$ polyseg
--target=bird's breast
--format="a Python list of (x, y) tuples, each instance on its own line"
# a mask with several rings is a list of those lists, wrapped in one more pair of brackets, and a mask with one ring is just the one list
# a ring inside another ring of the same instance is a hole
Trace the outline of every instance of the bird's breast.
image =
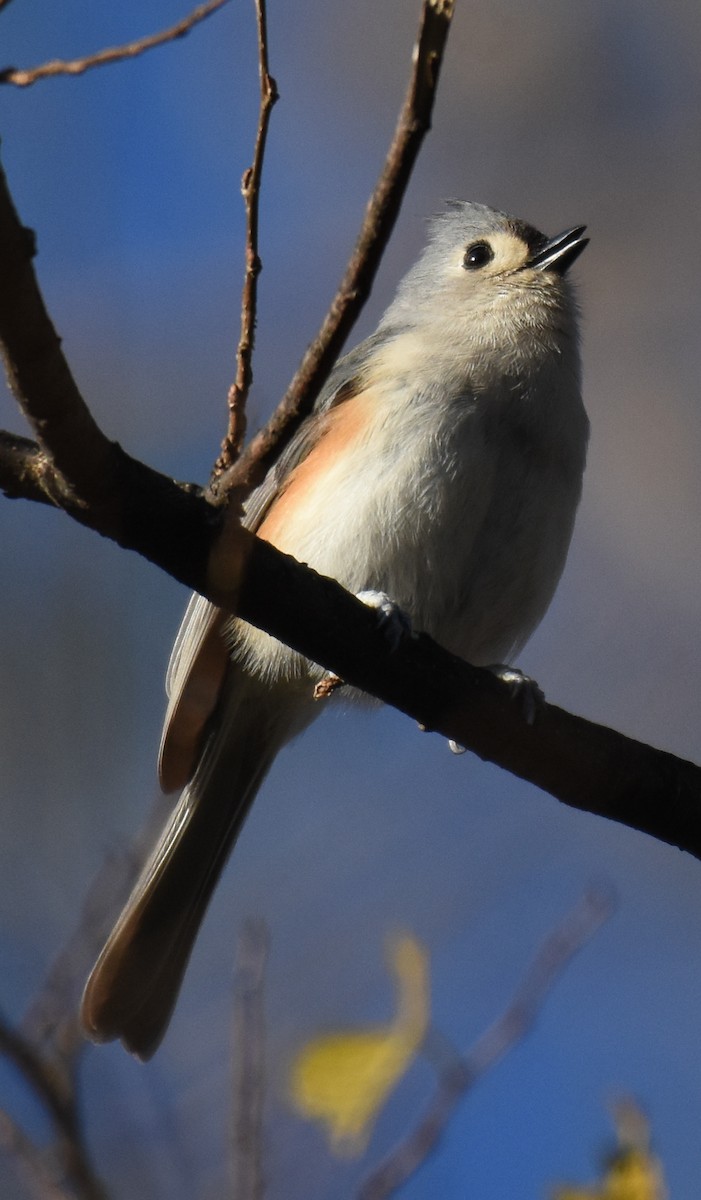
[[(355, 592), (370, 588), (384, 590), (410, 615), (415, 626), (476, 663), (506, 659), (527, 637), (548, 604), (564, 563), (580, 491), (583, 454), (572, 454), (550, 430), (539, 432), (538, 413), (525, 414), (507, 386), (503, 395), (464, 391), (451, 396), (432, 388), (415, 391), (366, 388), (329, 413), (324, 432), (306, 458), (291, 472), (257, 532), (261, 537)], [(565, 406), (581, 411), (578, 394), (564, 399)]]

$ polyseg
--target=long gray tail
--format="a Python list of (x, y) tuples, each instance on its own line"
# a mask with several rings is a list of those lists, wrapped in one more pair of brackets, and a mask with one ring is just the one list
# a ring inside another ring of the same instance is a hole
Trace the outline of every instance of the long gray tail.
[(278, 750), (298, 728), (289, 710), (281, 712), (279, 702), (271, 713), (271, 693), (261, 696), (239, 677), (238, 688), (225, 699), (218, 730), (206, 747), (193, 780), (183, 792), (87, 982), (81, 1008), (82, 1023), (90, 1039), (101, 1042), (120, 1038), (127, 1049), (145, 1061), (154, 1054), (168, 1026), (196, 936), (211, 896), (257, 792)]

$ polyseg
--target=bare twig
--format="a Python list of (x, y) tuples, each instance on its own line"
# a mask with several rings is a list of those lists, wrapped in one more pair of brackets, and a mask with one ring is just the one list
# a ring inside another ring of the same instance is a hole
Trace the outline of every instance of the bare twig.
[(56, 1154), (63, 1173), (81, 1200), (106, 1200), (106, 1193), (90, 1162), (78, 1116), (72, 1077), (59, 1063), (51, 1061), (37, 1050), (26, 1037), (14, 1030), (4, 1018), (0, 1016), (0, 1051), (20, 1072), (51, 1119), (56, 1135)]
[[(50, 447), (44, 447), (56, 471), (68, 480), (80, 499), (87, 502), (103, 492), (103, 474), (112, 446), (93, 418), (78, 389), (62, 351), (60, 340), (47, 312), (32, 266), (35, 244), (34, 234), (22, 226), (12, 202), (4, 173), (0, 170), (0, 255), (3, 285), (0, 289), (0, 336), (9, 385), (16, 399), (36, 433), (41, 445), (47, 432), (51, 441)], [(21, 448), (25, 470), (30, 449), (25, 441)]]
[(72, 1092), (71, 1081), (63, 1070), (47, 1063), (42, 1058), (30, 1041), (14, 1030), (4, 1016), (0, 1016), (0, 1053), (13, 1063), (50, 1113), (55, 1122), (63, 1128), (65, 1124), (66, 1115), (70, 1110), (72, 1102)]
[[(104, 1200), (106, 1193), (89, 1160), (76, 1107), (75, 1087), (79, 1058), (86, 1045), (79, 1019), (79, 998), (89, 965), (93, 962), (138, 874), (157, 829), (161, 826), (170, 800), (164, 797), (158, 799), (150, 819), (138, 837), (123, 849), (107, 856), (90, 887), (74, 932), (57, 956), (43, 985), (17, 1030), (0, 1016), (0, 1052), (12, 1062), (50, 1116), (57, 1135), (56, 1142), (45, 1149), (28, 1138), (7, 1113), (0, 1112), (0, 1146), (15, 1159), (18, 1171), (39, 1200), (88, 1200)], [(69, 1191), (62, 1186), (70, 1183)]]
[[(33, 68), (21, 69), (10, 67), (0, 71), (0, 82), (20, 87), (27, 87), (42, 79), (64, 75), (80, 75), (92, 68), (106, 65), (137, 57), (151, 49), (171, 42), (187, 35), (193, 28), (226, 4), (229, 0), (207, 0), (170, 28), (155, 34), (149, 35), (122, 46), (108, 48), (89, 56), (74, 60), (53, 60)], [(1, 0), (6, 4), (10, 0)]]
[(82, 908), (76, 930), (56, 958), (39, 993), (16, 1030), (0, 1014), (0, 1053), (13, 1063), (49, 1115), (56, 1133), (56, 1143), (50, 1147), (50, 1156), (18, 1130), (10, 1118), (0, 1115), (0, 1144), (15, 1155), (39, 1200), (61, 1200), (69, 1194), (56, 1181), (63, 1180), (70, 1184), (70, 1195), (81, 1200), (106, 1200), (107, 1193), (90, 1160), (80, 1122), (75, 1087), (79, 1058), (86, 1045), (78, 1017), (78, 1001), (88, 967), (96, 956), (139, 871), (156, 829), (161, 826), (168, 799), (160, 798), (150, 820), (138, 838), (124, 850), (109, 856), (95, 877)]
[(255, 0), (258, 38), (258, 56), (260, 87), (260, 109), (252, 165), (244, 172), (241, 188), (245, 203), (246, 221), (245, 274), (242, 292), (240, 336), (237, 351), (236, 377), (228, 393), (229, 423), (220, 456), (215, 465), (213, 475), (214, 480), (239, 457), (246, 434), (246, 403), (252, 380), (252, 355), (254, 346), (257, 298), (257, 280), (262, 268), (258, 247), (259, 203), (260, 189), (268, 128), (272, 109), (279, 96), (276, 83), (269, 73), (266, 8), (265, 0)]
[(233, 1045), (237, 1070), (234, 1093), (233, 1165), (234, 1193), (238, 1200), (264, 1200), (262, 1109), (264, 1101), (265, 1068), (264, 980), (269, 944), (267, 925), (261, 920), (249, 920), (244, 924), (239, 938)]
[(75, 1200), (75, 1195), (64, 1190), (55, 1178), (55, 1173), (47, 1159), (47, 1154), (30, 1139), (5, 1111), (0, 1110), (0, 1146), (11, 1158), (15, 1166), (17, 1174), (25, 1185), (38, 1200)]
[(506, 1010), (482, 1035), (463, 1058), (462, 1066), (467, 1082), (466, 1086), (470, 1086), (499, 1060), (515, 1043), (523, 1038), (532, 1028), (545, 1000), (558, 978), (570, 961), (598, 931), (614, 912), (616, 904), (615, 895), (599, 890), (593, 890), (586, 893), (564, 920), (545, 939), (528, 968), (520, 986)]
[(218, 494), (234, 487), (248, 489), (260, 481), (270, 465), (289, 441), (301, 421), (309, 412), (369, 294), (386, 245), (393, 229), (410, 176), (423, 139), (429, 127), (443, 54), (453, 14), (454, 0), (424, 0), (417, 39), (414, 47), (412, 75), (392, 142), (382, 171), (369, 202), (361, 230), (345, 273), (320, 330), (308, 349), (283, 399), (267, 425), (258, 433), (230, 471), (224, 472), (217, 484)]
[(20, 1029), (21, 1035), (33, 1045), (59, 1062), (71, 1075), (75, 1072), (78, 1056), (85, 1047), (85, 1039), (79, 1017), (79, 1003), (86, 974), (100, 950), (143, 865), (145, 859), (170, 807), (170, 798), (159, 796), (144, 827), (138, 836), (106, 857), (90, 885), (74, 930), (53, 961), (39, 991), (24, 1014)]
[(523, 1038), (533, 1025), (549, 992), (569, 961), (593, 936), (613, 912), (613, 899), (595, 891), (586, 895), (562, 923), (546, 939), (530, 965), (522, 982), (507, 1009), (477, 1041), (465, 1056), (452, 1055), (452, 1061), (441, 1072), (438, 1089), (426, 1113), (415, 1128), (370, 1176), (360, 1190), (359, 1200), (382, 1200), (391, 1195), (410, 1178), (434, 1150), (460, 1101), (479, 1079), (501, 1059), (512, 1046)]
[[(183, 551), (186, 546), (188, 586), (198, 589), (195, 579), (206, 574), (210, 545), (215, 541), (221, 516), (205, 501), (199, 488), (176, 483), (127, 455), (118, 444), (110, 441), (96, 423), (77, 387), (48, 314), (33, 268), (34, 235), (21, 224), (0, 168), (0, 346), (11, 391), (39, 439), (39, 445), (6, 433), (0, 440), (0, 487), (9, 495), (38, 499), (38, 492), (78, 520), (124, 546), (139, 544), (139, 551), (154, 562), (165, 557), (183, 563)], [(166, 497), (172, 520), (174, 503), (190, 533), (167, 531), (157, 516)]]

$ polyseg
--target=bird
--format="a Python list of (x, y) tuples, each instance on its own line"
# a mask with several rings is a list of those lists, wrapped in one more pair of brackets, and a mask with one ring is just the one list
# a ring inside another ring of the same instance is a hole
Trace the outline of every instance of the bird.
[[(511, 664), (550, 604), (566, 560), (583, 482), (589, 427), (582, 399), (577, 302), (567, 273), (588, 243), (583, 225), (549, 238), (526, 222), (480, 203), (448, 201), (430, 223), (426, 245), (371, 335), (336, 363), (310, 414), (247, 504), (244, 521), (258, 536), (357, 593), (388, 598), (413, 626), (474, 665)], [(81, 1006), (83, 1030), (95, 1042), (117, 1039), (140, 1060), (151, 1058), (166, 1032), (208, 903), (266, 773), (282, 746), (304, 730), (320, 711), (312, 694), (324, 671), (269, 635), (194, 594), (174, 644), (166, 680), (168, 702), (158, 764), (161, 787), (181, 795), (86, 983)]]

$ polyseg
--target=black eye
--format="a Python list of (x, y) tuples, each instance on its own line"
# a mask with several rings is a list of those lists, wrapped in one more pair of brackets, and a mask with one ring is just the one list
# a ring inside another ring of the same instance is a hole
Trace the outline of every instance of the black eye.
[(463, 261), (463, 266), (469, 270), (476, 270), (481, 268), (494, 259), (494, 252), (491, 246), (486, 241), (477, 241), (469, 246), (466, 251)]

